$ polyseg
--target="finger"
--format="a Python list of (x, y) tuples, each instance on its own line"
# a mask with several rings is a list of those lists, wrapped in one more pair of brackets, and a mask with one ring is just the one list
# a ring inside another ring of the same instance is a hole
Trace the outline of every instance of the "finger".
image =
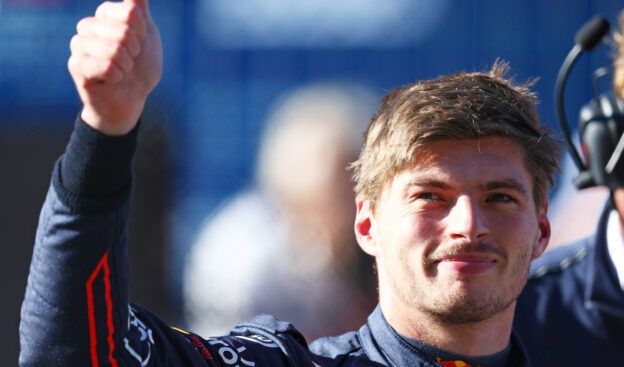
[(110, 60), (100, 59), (84, 55), (72, 54), (68, 61), (68, 68), (72, 77), (77, 85), (83, 87), (94, 82), (101, 82), (114, 84), (123, 80), (124, 75), (117, 65)]
[(108, 20), (91, 17), (82, 19), (77, 25), (77, 32), (80, 36), (104, 39), (110, 41), (123, 43), (126, 47), (130, 56), (135, 57), (140, 53), (140, 44), (133, 30), (129, 25)]
[(99, 19), (106, 19), (122, 23), (127, 24), (132, 28), (139, 41), (144, 37), (147, 31), (147, 20), (145, 17), (145, 13), (137, 6), (133, 4), (125, 2), (104, 2), (96, 9), (95, 17)]
[(89, 56), (94, 58), (113, 61), (123, 72), (128, 72), (132, 70), (134, 63), (132, 58), (124, 45), (118, 42), (110, 41), (98, 38), (75, 35), (70, 42), (70, 49), (72, 54)]

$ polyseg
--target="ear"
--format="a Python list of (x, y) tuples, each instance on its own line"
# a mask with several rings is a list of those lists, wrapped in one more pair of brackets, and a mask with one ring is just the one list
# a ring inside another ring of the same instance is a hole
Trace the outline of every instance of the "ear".
[(532, 259), (536, 259), (542, 255), (546, 249), (550, 239), (551, 235), (551, 229), (549, 220), (547, 215), (548, 205), (547, 199), (543, 206), (539, 209), (538, 214), (538, 229), (539, 227), (538, 237), (533, 251), (533, 255)]
[(354, 228), (357, 241), (363, 251), (370, 255), (375, 257), (377, 254), (377, 248), (375, 243), (374, 228), (374, 219), (369, 200), (364, 198), (356, 198), (356, 208), (357, 208)]

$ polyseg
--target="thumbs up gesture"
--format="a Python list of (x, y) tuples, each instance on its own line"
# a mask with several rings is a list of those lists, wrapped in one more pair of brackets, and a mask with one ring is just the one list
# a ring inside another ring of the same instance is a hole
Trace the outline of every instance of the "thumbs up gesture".
[(84, 106), (81, 115), (82, 119), (93, 128), (107, 135), (122, 135), (130, 131), (136, 124), (144, 106), (146, 98), (159, 81), (162, 74), (162, 45), (158, 30), (150, 14), (148, 0), (125, 0), (121, 2), (104, 2), (97, 9), (94, 16), (82, 19), (77, 25), (77, 33), (72, 39), (70, 45), (71, 55), (68, 61), (68, 68)]

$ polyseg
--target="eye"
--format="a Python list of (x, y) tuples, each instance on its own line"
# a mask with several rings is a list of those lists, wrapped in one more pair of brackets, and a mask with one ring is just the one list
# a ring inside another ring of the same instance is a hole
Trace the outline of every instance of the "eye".
[(488, 199), (488, 201), (499, 202), (514, 202), (515, 200), (510, 196), (505, 194), (499, 193), (495, 193), (491, 195), (490, 195)]
[(435, 200), (440, 200), (441, 198), (440, 196), (434, 193), (428, 192), (424, 192), (426, 193), (421, 193), (417, 195), (417, 197), (418, 199), (434, 201)]

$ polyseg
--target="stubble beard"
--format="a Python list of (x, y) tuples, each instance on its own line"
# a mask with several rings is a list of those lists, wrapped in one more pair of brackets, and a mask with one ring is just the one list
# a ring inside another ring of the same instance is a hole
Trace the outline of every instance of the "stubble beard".
[(412, 273), (412, 278), (416, 281), (411, 285), (413, 300), (421, 311), (440, 323), (457, 325), (475, 323), (486, 320), (510, 307), (519, 296), (527, 281), (529, 272), (529, 268), (532, 256), (533, 246), (527, 246), (528, 250), (521, 259), (511, 266), (510, 275), (515, 279), (509, 284), (503, 285), (500, 291), (493, 291), (484, 287), (479, 287), (479, 284), (470, 285), (465, 282), (470, 280), (456, 280), (460, 287), (449, 286), (444, 288), (439, 284), (430, 283), (425, 286), (420, 285)]

